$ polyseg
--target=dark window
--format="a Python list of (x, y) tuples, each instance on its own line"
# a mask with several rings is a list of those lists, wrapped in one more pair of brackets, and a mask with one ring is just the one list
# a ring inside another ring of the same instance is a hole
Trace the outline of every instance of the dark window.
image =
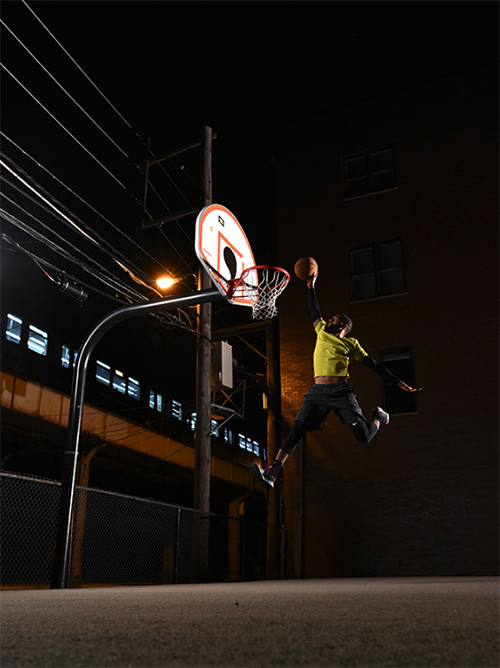
[[(417, 410), (415, 393), (409, 393), (400, 389), (395, 382), (382, 378), (383, 407), (391, 414), (416, 412)], [(380, 361), (396, 376), (412, 387), (415, 387), (415, 378), (412, 354), (409, 348), (383, 352), (380, 355)]]
[(401, 241), (395, 240), (349, 250), (349, 265), (351, 300), (360, 300), (406, 292)]
[(343, 159), (344, 192), (344, 198), (348, 199), (393, 189), (397, 187), (393, 149), (389, 147), (367, 152)]

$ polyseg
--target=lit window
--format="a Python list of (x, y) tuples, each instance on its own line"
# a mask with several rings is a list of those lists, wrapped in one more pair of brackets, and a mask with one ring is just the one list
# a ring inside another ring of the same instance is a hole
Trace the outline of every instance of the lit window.
[(48, 335), (47, 333), (43, 331), (32, 325), (30, 325), (29, 328), (28, 342), (27, 344), (29, 349), (41, 355), (45, 356), (47, 355)]
[(402, 244), (400, 240), (394, 240), (389, 242), (385, 242), (350, 250), (349, 255), (350, 288), (352, 300), (359, 300), (388, 295), (406, 293), (403, 260)]
[(244, 435), (240, 434), (239, 433), (238, 438), (239, 447), (243, 449), (246, 449), (246, 438)]
[(7, 317), (6, 338), (10, 341), (19, 344), (21, 340), (21, 336), (22, 320), (16, 316), (8, 313)]
[(254, 441), (253, 442), (253, 453), (257, 455), (259, 455), (260, 451), (260, 447), (258, 442)]
[(224, 441), (231, 445), (233, 444), (233, 432), (230, 428), (224, 427), (223, 434)]
[(61, 360), (62, 367), (69, 368), (70, 364), (70, 349), (67, 345), (62, 345)]
[[(397, 383), (388, 379), (382, 378), (382, 386), (383, 404), (384, 408), (391, 414), (416, 412), (417, 410), (415, 393), (409, 393), (402, 391), (397, 387)], [(415, 381), (413, 362), (411, 349), (407, 348), (390, 351), (387, 351), (380, 354), (380, 361), (396, 376), (401, 379), (409, 385), (414, 387)]]
[(211, 431), (213, 432), (212, 435), (218, 438), (219, 436), (219, 432), (217, 426), (218, 424), (216, 420), (212, 419), (211, 422)]
[(155, 392), (152, 390), (150, 390), (149, 397), (149, 407), (150, 409), (154, 409), (155, 407), (155, 398), (156, 400)]
[(137, 400), (141, 399), (140, 398), (140, 382), (130, 377), (128, 379), (128, 395), (133, 398)]
[(190, 421), (190, 425), (191, 431), (193, 431), (194, 433), (196, 426), (196, 412), (195, 412), (191, 414)]
[(126, 392), (126, 383), (124, 375), (121, 371), (115, 369), (113, 375), (113, 380), (112, 385), (113, 389), (123, 394), (127, 393)]
[(343, 159), (344, 193), (345, 199), (353, 198), (394, 189), (397, 187), (395, 171), (393, 150), (389, 148), (384, 148), (379, 150), (367, 152)]
[(110, 386), (110, 366), (100, 361), (96, 361), (96, 377), (97, 381), (101, 383)]
[(156, 398), (156, 410), (161, 413), (163, 410), (163, 399), (161, 394), (157, 393)]
[(172, 400), (172, 417), (173, 417), (178, 420), (182, 420), (182, 404), (176, 400)]

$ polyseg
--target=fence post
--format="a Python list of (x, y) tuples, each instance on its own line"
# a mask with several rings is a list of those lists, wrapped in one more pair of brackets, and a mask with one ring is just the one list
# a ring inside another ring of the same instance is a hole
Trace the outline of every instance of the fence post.
[(179, 554), (180, 536), (181, 512), (181, 508), (178, 508), (177, 517), (176, 536), (176, 540), (174, 558), (174, 579), (173, 577), (174, 585), (178, 583)]

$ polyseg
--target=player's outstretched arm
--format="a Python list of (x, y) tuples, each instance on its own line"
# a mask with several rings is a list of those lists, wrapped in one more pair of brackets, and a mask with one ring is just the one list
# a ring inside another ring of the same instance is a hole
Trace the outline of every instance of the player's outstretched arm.
[(398, 387), (402, 390), (406, 392), (415, 392), (420, 391), (423, 389), (421, 388), (414, 388), (401, 381), (398, 382)]
[(382, 364), (367, 355), (361, 361), (363, 364), (376, 373), (380, 376), (392, 381), (395, 382), (400, 389), (407, 392), (414, 392), (419, 391), (423, 388), (414, 388), (408, 385), (401, 380), (391, 372)]

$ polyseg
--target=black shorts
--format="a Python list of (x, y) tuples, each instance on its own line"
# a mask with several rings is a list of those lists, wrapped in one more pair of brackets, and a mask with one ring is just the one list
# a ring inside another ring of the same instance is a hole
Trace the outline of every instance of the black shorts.
[(342, 422), (349, 424), (366, 420), (358, 403), (354, 392), (354, 388), (348, 384), (347, 380), (336, 383), (323, 385), (319, 384), (312, 385), (305, 395), (300, 409), (295, 420), (304, 422), (308, 431), (315, 429), (323, 429), (325, 421), (330, 411), (335, 412)]

